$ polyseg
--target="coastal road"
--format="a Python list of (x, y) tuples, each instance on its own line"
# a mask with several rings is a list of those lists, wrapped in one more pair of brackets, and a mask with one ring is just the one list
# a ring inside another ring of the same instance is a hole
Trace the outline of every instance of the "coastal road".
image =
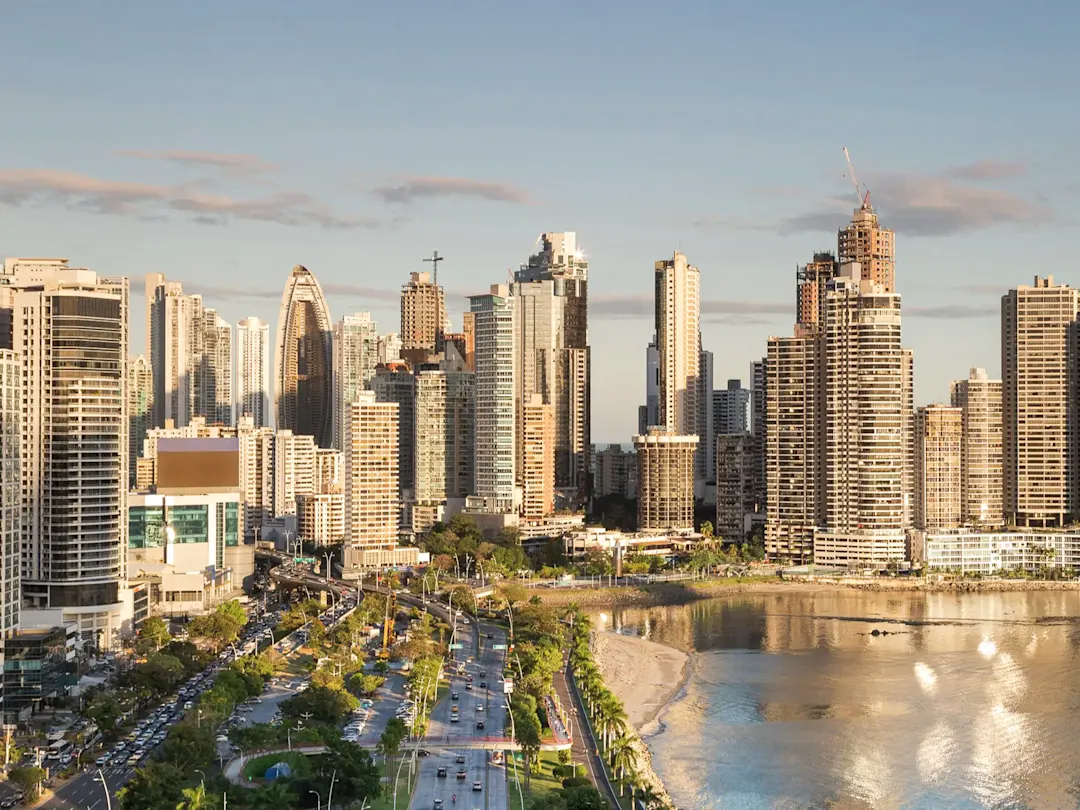
[(584, 764), (589, 779), (614, 808), (619, 808), (617, 797), (608, 781), (600, 757), (596, 754), (597, 744), (587, 721), (583, 702), (579, 700), (576, 691), (571, 683), (571, 674), (568, 663), (566, 668), (556, 673), (553, 679), (555, 688), (561, 704), (567, 711), (573, 737), (572, 754), (572, 762)]

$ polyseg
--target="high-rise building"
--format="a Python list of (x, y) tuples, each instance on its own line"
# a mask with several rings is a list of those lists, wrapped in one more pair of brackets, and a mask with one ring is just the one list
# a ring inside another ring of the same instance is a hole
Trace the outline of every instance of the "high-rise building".
[(611, 444), (605, 449), (596, 451), (594, 461), (594, 482), (593, 493), (596, 498), (615, 495), (628, 499), (637, 498), (637, 460), (634, 452), (625, 450), (621, 445)]
[(643, 435), (647, 433), (649, 427), (660, 424), (660, 355), (656, 340), (655, 334), (652, 341), (646, 348), (646, 389), (645, 404), (639, 407), (639, 434)]
[(726, 388), (714, 390), (712, 396), (714, 430), (717, 436), (743, 433), (749, 431), (748, 413), (751, 397), (751, 390), (742, 388), (741, 380), (735, 379), (728, 379)]
[(881, 227), (878, 216), (869, 202), (868, 191), (862, 205), (856, 209), (849, 225), (838, 232), (839, 264), (859, 264), (862, 278), (881, 285), (885, 293), (895, 292), (895, 233)]
[[(762, 391), (767, 402), (760, 410), (766, 415), (764, 419), (756, 415), (755, 432), (765, 420), (765, 494), (767, 501), (765, 533), (766, 552), (770, 559), (802, 564), (813, 552), (814, 531), (825, 524), (825, 412), (824, 401), (825, 345), (821, 329), (797, 329), (794, 337), (770, 337), (767, 359), (755, 365), (755, 393)], [(766, 379), (758, 379), (763, 370)]]
[(401, 323), (402, 357), (414, 365), (424, 362), (441, 350), (442, 339), (446, 320), (446, 312), (443, 287), (434, 285), (430, 274), (426, 272), (410, 273), (410, 281), (402, 287), (400, 303)]
[(825, 317), (825, 301), (828, 282), (836, 277), (839, 267), (834, 254), (830, 252), (819, 252), (814, 254), (813, 260), (805, 265), (796, 267), (797, 296), (796, 322), (803, 326), (815, 325), (824, 329)]
[(32, 616), (32, 623), (77, 624), (85, 641), (110, 650), (118, 643), (124, 620), (122, 591), (126, 578), (128, 464), (128, 280), (102, 278), (90, 270), (68, 267), (66, 259), (30, 262), (20, 270), (17, 259), (4, 280), (13, 288), (13, 342), (22, 364), (21, 482), (21, 499), (25, 509), (21, 532), (23, 617)]
[(989, 380), (984, 368), (972, 368), (968, 379), (952, 381), (951, 390), (951, 404), (963, 410), (962, 438), (961, 487), (963, 495), (963, 521), (971, 525), (989, 527), (1001, 526), (1003, 520), (1002, 497), (1002, 380)]
[(391, 332), (378, 338), (378, 364), (386, 364), (399, 361), (403, 358), (401, 354), (403, 344), (400, 336), (396, 333)]
[(399, 361), (379, 366), (370, 382), (370, 388), (375, 393), (377, 402), (393, 402), (398, 404), (398, 412), (399, 423), (397, 443), (399, 455), (398, 468), (398, 478), (402, 501), (409, 502), (413, 501), (413, 490), (415, 485), (414, 464), (415, 440), (415, 401), (416, 397), (415, 376), (405, 362)]
[(293, 268), (284, 290), (278, 322), (275, 359), (276, 427), (299, 434), (313, 436), (318, 447), (330, 447), (332, 443), (333, 415), (332, 376), (332, 320), (323, 292), (314, 275), (305, 267), (298, 265)]
[(233, 425), (233, 364), (232, 327), (214, 309), (204, 309), (203, 353), (199, 365), (197, 389), (199, 400), (196, 407), (196, 413), (206, 418), (211, 424)]
[(716, 461), (716, 506), (715, 535), (727, 542), (740, 543), (744, 540), (746, 531), (746, 516), (754, 511), (754, 441), (750, 432), (721, 434), (717, 436)]
[(700, 358), (701, 346), (699, 327), (699, 297), (700, 275), (698, 269), (690, 265), (683, 254), (676, 252), (671, 260), (656, 261), (655, 266), (656, 340), (659, 356), (659, 420), (658, 425), (677, 435), (699, 435)]
[(442, 367), (422, 366), (417, 370), (415, 381), (414, 501), (412, 525), (413, 532), (424, 532), (443, 517), (443, 508), (450, 499), (463, 499), (474, 492), (473, 458), (475, 435), (475, 376), (461, 365), (456, 368), (444, 365)]
[[(0, 633), (4, 639), (19, 625), (20, 591), (20, 535), (24, 511), (20, 488), (20, 427), (23, 417), (22, 377), (23, 367), (21, 357), (13, 351), (0, 348), (0, 554)], [(0, 666), (3, 662), (3, 654), (0, 650)]]
[(914, 525), (916, 464), (917, 443), (915, 429), (914, 386), (914, 361), (912, 349), (904, 348), (901, 354), (901, 404), (902, 445), (904, 454), (902, 484), (903, 509), (902, 514), (903, 526), (909, 527)]
[(300, 496), (298, 500), (297, 532), (302, 539), (320, 545), (334, 545), (342, 542), (345, 534), (344, 493), (319, 493)]
[(321, 494), (342, 493), (344, 484), (344, 452), (333, 449), (319, 448), (315, 452), (314, 487), (315, 492)]
[(273, 445), (273, 496), (272, 511), (274, 517), (298, 514), (298, 499), (303, 496), (316, 493), (317, 463), (316, 448), (314, 437), (304, 434), (297, 435), (287, 430), (279, 430), (275, 433)]
[(269, 325), (256, 317), (250, 316), (238, 322), (237, 331), (236, 362), (236, 419), (238, 424), (241, 416), (251, 415), (254, 427), (272, 427), (270, 346), (269, 335)]
[(475, 494), (484, 500), (489, 509), (507, 512), (513, 511), (516, 479), (516, 427), (515, 410), (517, 362), (514, 302), (506, 285), (492, 285), (489, 294), (470, 296), (470, 310), (473, 315), (475, 334), (475, 447), (474, 452)]
[(752, 388), (750, 408), (751, 418), (750, 429), (754, 442), (754, 501), (758, 512), (764, 513), (767, 501), (766, 455), (767, 449), (767, 357), (751, 363), (751, 374)]
[(129, 442), (128, 459), (129, 489), (136, 486), (137, 461), (140, 455), (147, 432), (152, 426), (153, 414), (153, 380), (152, 371), (145, 356), (129, 356), (127, 368), (128, 380), (128, 402)]
[(713, 384), (713, 353), (702, 349), (699, 354), (699, 372), (698, 376), (699, 392), (697, 399), (699, 445), (695, 461), (696, 467), (696, 481), (714, 481), (716, 468), (714, 415), (712, 406)]
[(465, 351), (463, 355), (466, 366), (466, 370), (475, 372), (475, 326), (474, 317), (472, 312), (465, 312), (463, 315), (463, 331)]
[(961, 473), (963, 412), (961, 408), (935, 404), (921, 407), (916, 411), (915, 428), (917, 445), (916, 467), (915, 526), (924, 530), (954, 529), (961, 525), (964, 499)]
[(368, 388), (379, 362), (379, 341), (376, 324), (368, 312), (359, 312), (354, 315), (346, 316), (334, 326), (333, 336), (334, 414), (334, 447), (342, 449), (346, 446), (347, 420), (347, 405), (355, 399), (357, 393)]
[(825, 346), (825, 531), (815, 536), (814, 560), (826, 564), (880, 563), (906, 556), (904, 481), (908, 453), (905, 428), (905, 362), (901, 339), (900, 296), (876, 281), (866, 280), (858, 264), (844, 264), (829, 286), (826, 304)]
[(534, 393), (522, 406), (522, 518), (526, 521), (539, 521), (554, 511), (555, 436), (555, 426), (554, 407), (549, 403), (545, 403), (542, 394)]
[(644, 530), (688, 530), (694, 528), (694, 499), (695, 453), (698, 442), (698, 435), (678, 435), (666, 428), (652, 427), (647, 434), (634, 436), (633, 441), (638, 462), (638, 528)]
[(394, 402), (377, 402), (374, 391), (361, 391), (349, 406), (349, 445), (345, 451), (345, 565), (350, 568), (350, 550), (366, 548), (394, 548), (398, 543), (400, 510), (398, 472), (398, 404)]
[(576, 245), (576, 232), (541, 234), (541, 249), (519, 268), (509, 291), (516, 306), (516, 344), (518, 353), (518, 408), (523, 409), (534, 393), (541, 395), (543, 402), (552, 406), (554, 421), (555, 487), (571, 499), (584, 496), (588, 478), (590, 435), (590, 349), (588, 344), (587, 311), (588, 262)]
[(244, 513), (244, 526), (248, 540), (258, 540), (261, 536), (262, 527), (275, 517), (274, 508), (275, 478), (274, 449), (276, 434), (273, 428), (255, 426), (252, 415), (239, 418), (237, 434), (239, 440), (240, 490), (241, 502)]
[(1078, 429), (1073, 412), (1075, 405), (1075, 382), (1071, 365), (1075, 363), (1077, 316), (1080, 311), (1080, 290), (1064, 285), (1055, 285), (1052, 275), (1046, 278), (1036, 276), (1033, 286), (1022, 285), (1003, 296), (1001, 313), (1003, 426), (1003, 498), (1006, 523), (1035, 528), (1065, 526), (1078, 507), (1076, 466)]
[(153, 427), (164, 427), (168, 423), (181, 428), (197, 415), (202, 401), (198, 383), (203, 371), (201, 367), (204, 350), (205, 324), (204, 306), (201, 296), (184, 294), (181, 282), (167, 281), (162, 273), (147, 274), (145, 281), (148, 329), (148, 355), (154, 381), (153, 398), (154, 408)]

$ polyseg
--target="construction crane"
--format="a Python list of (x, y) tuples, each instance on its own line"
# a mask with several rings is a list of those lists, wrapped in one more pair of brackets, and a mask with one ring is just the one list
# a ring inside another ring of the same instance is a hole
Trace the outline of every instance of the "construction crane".
[(434, 251), (431, 257), (423, 260), (423, 261), (432, 263), (433, 267), (433, 280), (434, 286), (438, 287), (438, 279), (437, 275), (438, 263), (445, 260), (445, 257), (440, 256), (437, 251)]
[(848, 167), (849, 177), (853, 184), (856, 191), (857, 200), (861, 207), (869, 207), (870, 190), (867, 188), (864, 195), (861, 190), (859, 182), (849, 154), (848, 148), (845, 146), (843, 150)]

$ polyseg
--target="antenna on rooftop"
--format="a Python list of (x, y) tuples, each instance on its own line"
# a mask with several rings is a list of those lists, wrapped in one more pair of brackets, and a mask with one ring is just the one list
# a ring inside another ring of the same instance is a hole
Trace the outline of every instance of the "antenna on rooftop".
[(426, 262), (431, 262), (433, 266), (433, 276), (434, 286), (438, 287), (437, 274), (438, 263), (445, 260), (445, 257), (440, 256), (437, 251), (434, 251), (431, 257), (423, 259)]

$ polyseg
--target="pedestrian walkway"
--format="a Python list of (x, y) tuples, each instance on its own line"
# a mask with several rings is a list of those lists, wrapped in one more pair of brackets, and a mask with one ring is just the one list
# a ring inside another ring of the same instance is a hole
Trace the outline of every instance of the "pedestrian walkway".
[(326, 745), (295, 745), (290, 748), (286, 746), (257, 750), (243, 753), (226, 764), (224, 771), (224, 775), (227, 780), (240, 786), (252, 788), (257, 787), (259, 783), (251, 782), (244, 778), (243, 773), (244, 764), (262, 756), (273, 753), (299, 753), (308, 756), (320, 754), (326, 750)]
[(563, 706), (569, 708), (569, 723), (572, 730), (572, 744), (571, 749), (574, 762), (584, 764), (590, 780), (615, 809), (619, 807), (617, 796), (609, 782), (602, 762), (599, 756), (598, 747), (590, 726), (584, 714), (584, 705), (573, 687), (568, 666), (554, 675), (554, 684)]

